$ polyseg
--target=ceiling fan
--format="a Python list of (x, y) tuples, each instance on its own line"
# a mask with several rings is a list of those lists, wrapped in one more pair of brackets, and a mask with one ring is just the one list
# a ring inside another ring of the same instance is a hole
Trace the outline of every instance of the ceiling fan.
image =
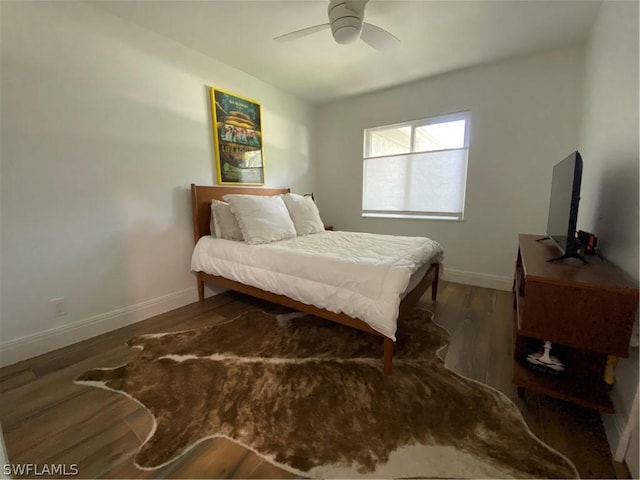
[(274, 37), (275, 41), (287, 41), (296, 39), (330, 28), (336, 42), (344, 45), (354, 43), (359, 37), (368, 45), (379, 50), (386, 50), (399, 42), (398, 38), (384, 29), (363, 21), (365, 7), (368, 0), (330, 0), (328, 8), (329, 23), (312, 26)]

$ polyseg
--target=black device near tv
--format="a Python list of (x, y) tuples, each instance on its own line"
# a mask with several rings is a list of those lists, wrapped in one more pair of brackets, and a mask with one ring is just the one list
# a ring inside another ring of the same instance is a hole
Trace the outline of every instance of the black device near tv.
[(547, 227), (546, 233), (547, 237), (538, 240), (551, 239), (558, 247), (562, 254), (547, 261), (552, 262), (568, 258), (578, 258), (585, 264), (589, 263), (582, 254), (582, 246), (577, 234), (577, 221), (583, 165), (583, 161), (579, 152), (575, 151), (554, 166), (553, 170), (551, 191)]

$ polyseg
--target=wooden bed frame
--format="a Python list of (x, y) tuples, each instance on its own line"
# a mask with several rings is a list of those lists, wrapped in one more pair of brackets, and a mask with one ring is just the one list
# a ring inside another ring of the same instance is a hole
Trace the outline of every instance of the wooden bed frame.
[[(294, 300), (288, 297), (270, 292), (218, 276), (212, 275), (202, 272), (197, 272), (197, 284), (199, 301), (204, 301), (204, 287), (206, 283), (236, 291), (293, 309), (364, 331), (383, 338), (383, 361), (385, 374), (391, 374), (394, 343), (392, 339), (376, 331), (363, 321), (344, 314), (339, 314)], [(248, 187), (200, 186), (191, 183), (194, 232), (194, 239), (195, 243), (203, 236), (211, 234), (210, 229), (211, 199), (222, 200), (223, 195), (230, 194), (274, 195), (288, 193), (290, 189), (280, 189)], [(440, 264), (434, 263), (429, 268), (425, 275), (412, 291), (407, 294), (399, 305), (398, 326), (401, 320), (409, 315), (423, 294), (431, 287), (432, 291), (432, 300), (436, 301)]]

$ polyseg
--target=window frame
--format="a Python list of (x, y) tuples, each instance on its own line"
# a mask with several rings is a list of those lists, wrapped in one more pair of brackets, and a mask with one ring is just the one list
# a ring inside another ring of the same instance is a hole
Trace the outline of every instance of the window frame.
[[(464, 221), (466, 194), (470, 132), (471, 110), (454, 112), (430, 116), (426, 118), (367, 128), (364, 129), (363, 148), (363, 162), (362, 217), (417, 219), (427, 219), (457, 221)], [(463, 149), (467, 151), (467, 155), (463, 181), (464, 187), (462, 194), (462, 210), (460, 214), (448, 212), (428, 212), (381, 210), (365, 210), (365, 162), (370, 159), (390, 158), (418, 154), (443, 152)], [(462, 147), (433, 150), (415, 150), (416, 134), (416, 129), (425, 126), (450, 122), (465, 120), (465, 127), (463, 143)], [(371, 141), (370, 133), (378, 131), (398, 129), (411, 126), (410, 143), (410, 151), (402, 153), (372, 156), (370, 155)]]

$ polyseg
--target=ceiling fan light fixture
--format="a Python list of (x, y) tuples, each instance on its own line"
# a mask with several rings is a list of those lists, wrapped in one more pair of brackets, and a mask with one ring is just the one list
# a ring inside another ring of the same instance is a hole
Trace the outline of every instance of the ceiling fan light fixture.
[(337, 43), (345, 45), (355, 42), (360, 36), (362, 28), (364, 9), (360, 10), (355, 10), (348, 7), (346, 0), (331, 0), (327, 10), (333, 36)]
[(353, 43), (359, 38), (360, 34), (360, 30), (356, 28), (352, 27), (343, 27), (333, 31), (333, 36), (335, 40), (338, 44), (345, 45)]
[(343, 17), (331, 23), (331, 28), (333, 36), (336, 42), (343, 45), (350, 44), (356, 41), (360, 36), (362, 25), (362, 20), (355, 17)]

